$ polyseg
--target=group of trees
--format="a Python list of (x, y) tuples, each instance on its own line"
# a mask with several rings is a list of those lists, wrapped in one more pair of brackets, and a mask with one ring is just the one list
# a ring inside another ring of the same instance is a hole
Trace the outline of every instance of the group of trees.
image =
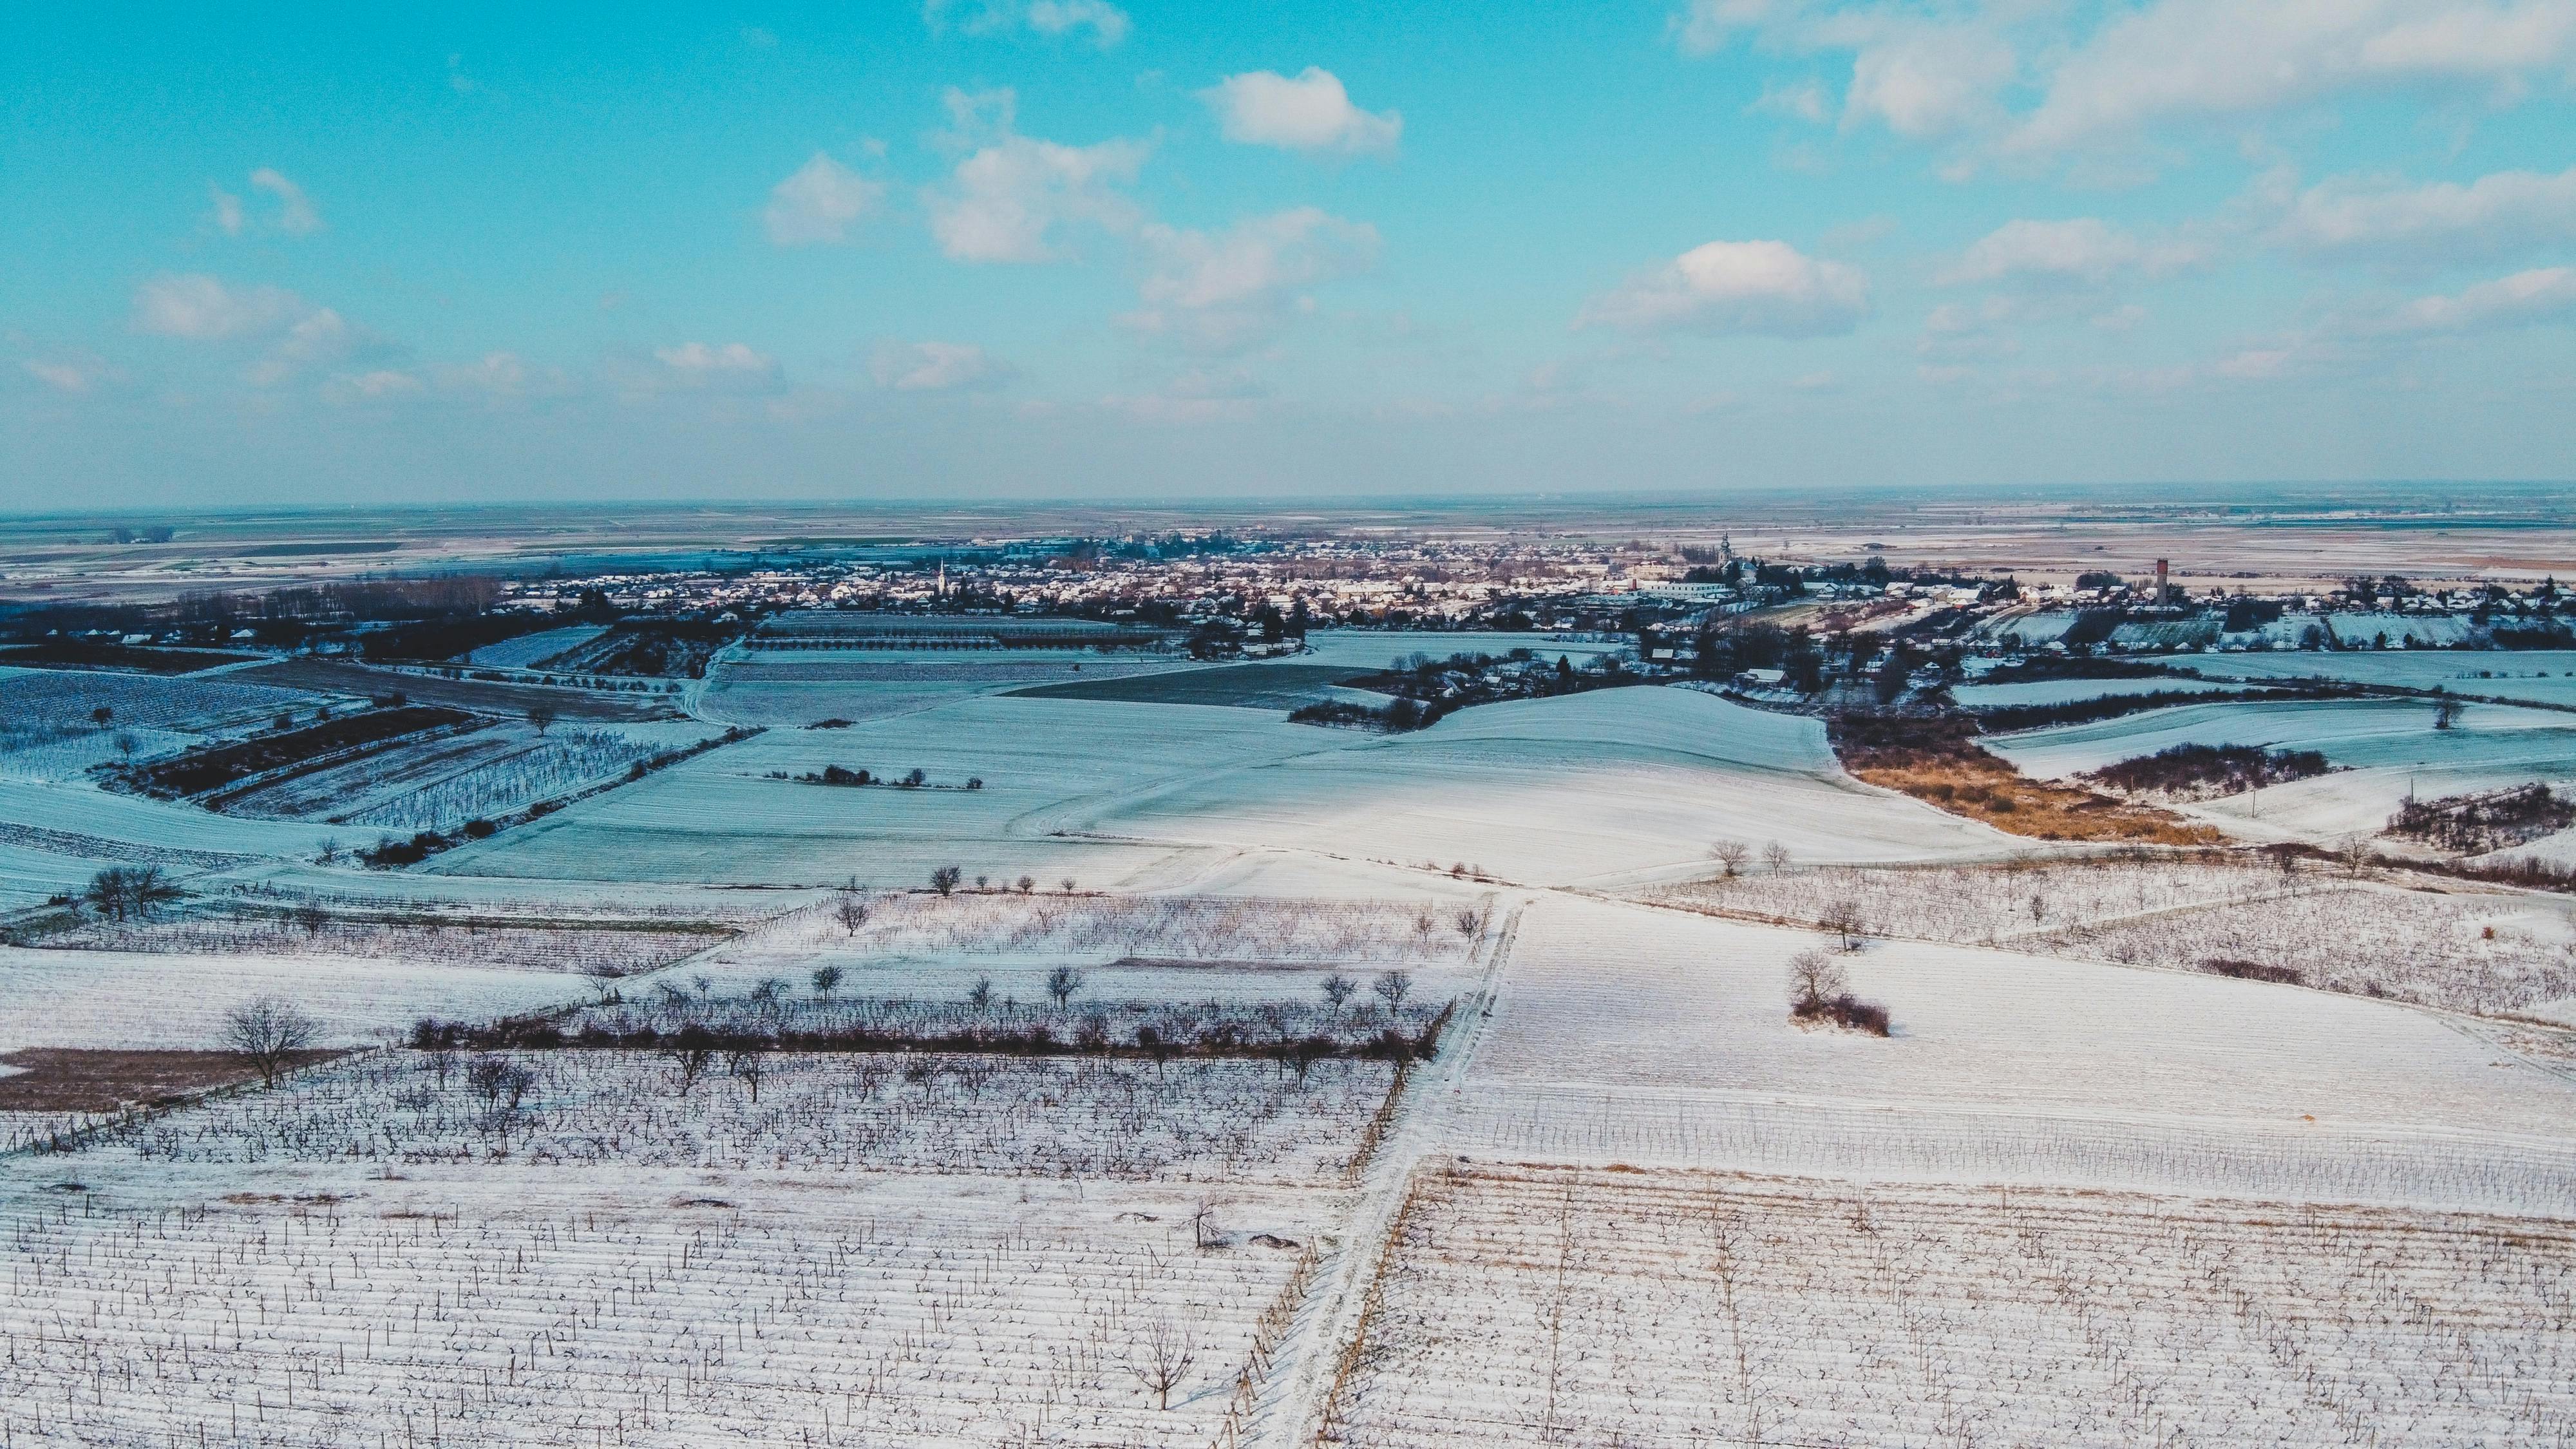
[(81, 901), (103, 918), (114, 921), (149, 920), (159, 906), (183, 898), (184, 892), (166, 878), (158, 866), (111, 867), (97, 873), (82, 893)]

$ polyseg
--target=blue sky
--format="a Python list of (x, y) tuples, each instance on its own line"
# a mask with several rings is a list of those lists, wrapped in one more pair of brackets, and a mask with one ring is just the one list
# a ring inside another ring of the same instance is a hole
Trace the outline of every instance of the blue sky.
[(954, 0), (748, 9), (457, 7), (400, 15), (21, 5), (0, 19), (0, 507), (643, 497), (1133, 497), (2193, 480), (2566, 478), (2576, 467), (2576, 0), (1959, 0), (1955, 3), (1728, 0), (1495, 7)]

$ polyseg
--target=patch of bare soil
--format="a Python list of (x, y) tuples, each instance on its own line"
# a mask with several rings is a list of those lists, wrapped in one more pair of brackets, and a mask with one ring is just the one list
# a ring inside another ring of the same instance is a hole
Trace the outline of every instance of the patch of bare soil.
[[(19, 1070), (0, 1077), (0, 1111), (51, 1113), (109, 1113), (128, 1107), (166, 1105), (205, 1091), (256, 1079), (257, 1073), (245, 1057), (232, 1052), (173, 1050), (98, 1050), (31, 1048), (0, 1055), (0, 1062)], [(294, 1065), (299, 1068), (343, 1053), (316, 1049), (294, 1054)]]

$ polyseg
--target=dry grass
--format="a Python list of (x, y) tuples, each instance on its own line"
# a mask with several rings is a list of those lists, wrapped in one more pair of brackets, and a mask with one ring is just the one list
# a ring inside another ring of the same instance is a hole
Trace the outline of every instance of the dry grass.
[(1846, 716), (1833, 721), (1829, 732), (1838, 757), (1849, 773), (1869, 783), (1893, 789), (2012, 834), (2046, 840), (2138, 843), (2182, 846), (2212, 844), (2221, 838), (2213, 827), (2188, 823), (2168, 811), (2113, 799), (2087, 790), (2031, 780), (1974, 742), (1971, 722), (1952, 719)]

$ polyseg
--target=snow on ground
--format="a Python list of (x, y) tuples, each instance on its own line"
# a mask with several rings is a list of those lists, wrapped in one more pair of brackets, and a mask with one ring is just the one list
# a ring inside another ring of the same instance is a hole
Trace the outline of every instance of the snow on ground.
[(1198, 663), (1184, 656), (1071, 649), (949, 651), (771, 650), (729, 655), (714, 663), (696, 712), (719, 723), (797, 729), (828, 720), (867, 721), (916, 712), (980, 695), (1035, 685), (1110, 678), (1191, 667)]
[(467, 657), (467, 662), (474, 665), (498, 668), (522, 668), (534, 666), (541, 661), (577, 648), (606, 632), (605, 626), (578, 625), (539, 631), (472, 650)]
[(1951, 696), (1961, 706), (1974, 709), (2024, 705), (2055, 705), (2102, 698), (2161, 693), (2184, 694), (2211, 692), (2235, 687), (2224, 683), (2161, 676), (2157, 677), (2045, 680), (2002, 684), (1953, 686)]
[(57, 894), (77, 894), (100, 871), (121, 863), (114, 859), (30, 848), (0, 841), (0, 911), (40, 905)]
[(1264, 1316), (1306, 1272), (1350, 1144), (1384, 1095), (1387, 1067), (1323, 1062), (1302, 1079), (1261, 1064), (780, 1058), (757, 1083), (714, 1071), (681, 1093), (669, 1061), (616, 1051), (547, 1054), (515, 1108), (483, 1093), (467, 1063), (393, 1051), (303, 1073), (289, 1087), (126, 1128), (74, 1153), (0, 1160), (0, 1223), (15, 1267), (0, 1326), (15, 1348), (0, 1374), (16, 1438), (31, 1443), (469, 1444), (945, 1443), (1089, 1446), (1206, 1445), (1217, 1433)]
[(2358, 880), (2334, 869), (2292, 861), (2293, 874), (2261, 855), (2132, 858), (2101, 857), (1899, 869), (1824, 868), (1748, 874), (1666, 888), (1654, 900), (1713, 913), (1804, 923), (1850, 918), (1862, 932), (2059, 953), (2091, 959), (2191, 970), (2219, 961), (2293, 970), (2309, 986), (2467, 1011), (2533, 1013), (2576, 987), (2576, 936), (2563, 898), (2450, 884), (2436, 892)]
[[(390, 1182), (332, 1169), (103, 1172), (88, 1160), (45, 1160), (46, 1174), (78, 1169), (89, 1192), (49, 1196), (25, 1172), (2, 1210), (15, 1272), (0, 1323), (17, 1350), (0, 1377), (20, 1443), (103, 1446), (196, 1442), (363, 1449), (386, 1445), (983, 1444), (1198, 1449), (1214, 1436), (1262, 1315), (1297, 1273), (1300, 1254), (1243, 1242), (1204, 1252), (1190, 1246), (1194, 1191), (1158, 1184), (631, 1171), (409, 1170)], [(1288, 1243), (1308, 1238), (1315, 1211), (1296, 1193), (1238, 1193), (1238, 1220)], [(1165, 1410), (1141, 1377), (1159, 1341), (1189, 1356)]]
[(1081, 968), (1086, 1001), (1318, 1001), (1321, 982), (1338, 973), (1366, 985), (1385, 970), (1413, 973), (1419, 1000), (1441, 1000), (1466, 990), (1493, 915), (1490, 898), (1310, 901), (1229, 896), (1060, 896), (969, 893), (948, 900), (927, 893), (867, 897), (869, 919), (854, 931), (836, 918), (837, 899), (779, 919), (690, 962), (685, 974), (730, 992), (773, 977), (800, 987), (819, 966), (839, 967), (848, 993), (954, 999), (983, 979), (997, 997), (1040, 1002), (1047, 975), (1061, 965)]
[(2421, 689), (2441, 688), (2451, 693), (2576, 707), (2576, 650), (2527, 651), (2320, 651), (2214, 654), (2173, 661), (2214, 679), (2259, 680), (2278, 678), (2316, 678)]
[(1579, 664), (1598, 655), (1633, 651), (1633, 640), (1579, 641), (1542, 633), (1394, 631), (1335, 629), (1309, 632), (1306, 652), (1294, 657), (1295, 662), (1343, 665), (1376, 671), (1418, 653), (1440, 660), (1463, 652), (1500, 656), (1522, 647), (1551, 660), (1562, 655)]
[(266, 721), (277, 713), (310, 711), (334, 698), (299, 690), (195, 676), (161, 676), (104, 671), (26, 670), (0, 679), (0, 739), (21, 733), (94, 727), (96, 709), (109, 709), (108, 728), (138, 727), (197, 732)]
[[(686, 880), (782, 885), (919, 884), (941, 863), (1009, 881), (1026, 872), (1051, 886), (1070, 873), (1084, 887), (1104, 887), (1171, 853), (1167, 847), (1076, 841), (1054, 835), (1100, 801), (1256, 760), (1339, 744), (1335, 736), (1247, 710), (979, 696), (835, 730), (780, 730), (706, 754), (524, 828), (448, 853), (432, 867), (441, 873)], [(931, 788), (822, 786), (796, 779), (832, 764), (898, 778), (917, 767)]]
[(226, 1049), (224, 1014), (245, 1002), (270, 995), (286, 998), (323, 1024), (322, 1045), (366, 1044), (425, 1015), (481, 1021), (591, 998), (588, 981), (561, 971), (397, 958), (375, 959), (293, 954), (201, 956), (0, 947), (0, 997), (10, 1004), (0, 1015), (0, 1052), (29, 1047), (152, 1049)]
[(223, 816), (185, 804), (103, 791), (84, 782), (54, 784), (0, 778), (0, 829), (19, 827), (125, 844), (146, 852), (154, 850), (240, 856), (313, 857), (324, 843), (347, 834), (343, 829), (316, 823), (252, 820)]
[(1384, 1062), (1326, 1060), (1296, 1075), (1268, 1062), (1100, 1060), (881, 1054), (768, 1055), (756, 1084), (716, 1066), (691, 1081), (660, 1053), (565, 1049), (500, 1056), (531, 1076), (514, 1111), (477, 1087), (466, 1063), (406, 1050), (363, 1054), (299, 1074), (281, 1090), (227, 1099), (199, 1112), (145, 1121), (118, 1131), (96, 1157), (177, 1163), (373, 1163), (397, 1168), (444, 1161), (530, 1161), (600, 1168), (813, 1169), (1282, 1183), (1339, 1178), (1359, 1132), (1384, 1099), (1394, 1069)]
[(2004, 853), (2012, 838), (1906, 798), (1857, 783), (1839, 769), (1815, 720), (1752, 710), (1696, 691), (1637, 687), (1476, 707), (1411, 735), (1353, 735), (1344, 747), (1205, 773), (1097, 813), (1089, 828), (1103, 834), (1190, 843), (1302, 848), (1381, 861), (1469, 864), (1514, 881), (1612, 884), (1699, 868), (1713, 839), (1779, 840), (1801, 860), (1917, 859)]
[(2562, 1443), (2576, 1432), (2576, 1223), (2347, 1209), (2287, 1215), (2275, 1208), (2104, 1195), (1877, 1187), (1697, 1174), (1474, 1168), (1426, 1173), (1401, 1216), (1357, 1371), (1340, 1396), (1338, 1442), (1379, 1446), (1588, 1444), (1621, 1446), (2046, 1444), (2056, 1446)]
[(1641, 907), (1551, 897), (1529, 907), (1492, 1022), (1445, 1140), (1476, 1157), (1692, 1165), (1872, 1178), (2018, 1182), (2537, 1211), (2576, 1211), (2576, 1084), (2401, 1006), (2283, 986), (1928, 944), (1886, 943), (1847, 959), (1856, 991), (1893, 1012), (1894, 1039), (1795, 1028), (1787, 1017), (1787, 959), (1819, 937)]
[(2319, 750), (2343, 771), (2183, 808), (2183, 812), (2249, 838), (2328, 840), (2381, 829), (2409, 791), (2428, 798), (2531, 782), (2576, 778), (2576, 716), (2546, 710), (2486, 705), (2465, 705), (2452, 729), (2436, 730), (2430, 703), (2374, 702), (2188, 704), (2090, 723), (2052, 727), (1994, 737), (1987, 745), (2029, 775), (2056, 779), (2189, 742)]

